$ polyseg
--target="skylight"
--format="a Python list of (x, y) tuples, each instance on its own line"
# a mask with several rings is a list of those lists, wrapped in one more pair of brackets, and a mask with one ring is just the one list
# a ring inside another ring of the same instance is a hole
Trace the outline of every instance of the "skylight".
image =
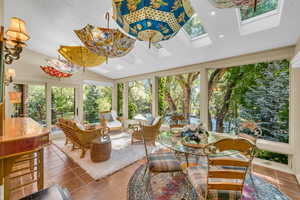
[(187, 22), (186, 23), (183, 27), (184, 31), (188, 34), (191, 40), (197, 39), (200, 36), (206, 34), (206, 32), (203, 26), (202, 26), (200, 17), (196, 14), (194, 14), (191, 19)]
[(241, 8), (240, 11), (241, 15), (241, 19), (242, 21), (247, 20), (254, 17), (264, 14), (277, 9), (278, 5), (278, 0), (263, 0), (262, 3), (258, 3), (255, 13), (253, 8)]

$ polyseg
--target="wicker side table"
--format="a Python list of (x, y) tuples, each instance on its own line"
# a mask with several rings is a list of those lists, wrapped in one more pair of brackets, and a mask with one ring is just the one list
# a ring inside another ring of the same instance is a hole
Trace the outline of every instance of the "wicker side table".
[(111, 141), (109, 136), (104, 136), (106, 137), (101, 137), (94, 139), (91, 143), (91, 149), (90, 156), (92, 161), (94, 162), (98, 162), (105, 161), (109, 159), (111, 154)]

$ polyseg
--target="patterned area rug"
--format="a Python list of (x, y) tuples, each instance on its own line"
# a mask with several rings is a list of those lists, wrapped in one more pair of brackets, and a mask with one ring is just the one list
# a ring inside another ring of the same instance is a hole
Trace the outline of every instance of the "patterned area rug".
[[(143, 174), (145, 169), (145, 165), (143, 165), (137, 169), (131, 178), (128, 184), (128, 200), (179, 200), (183, 199), (188, 200), (197, 200), (197, 196), (195, 191), (188, 187), (187, 181), (182, 173), (178, 173), (174, 175), (168, 174), (166, 173), (157, 175), (151, 178), (151, 183), (150, 196), (146, 195), (145, 190), (143, 178)], [(286, 200), (290, 199), (283, 194), (276, 188), (272, 185), (266, 182), (260, 178), (253, 175), (254, 181), (255, 187), (256, 185), (257, 194), (253, 191), (255, 191), (249, 175), (248, 174), (244, 187), (242, 200)], [(228, 197), (227, 199), (222, 198), (222, 200), (232, 200)]]

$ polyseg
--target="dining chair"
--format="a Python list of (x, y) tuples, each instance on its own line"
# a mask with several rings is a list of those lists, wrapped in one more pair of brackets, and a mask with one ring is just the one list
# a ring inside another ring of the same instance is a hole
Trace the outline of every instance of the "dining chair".
[[(227, 138), (216, 142), (210, 145), (205, 148), (205, 152), (207, 153), (207, 164), (195, 167), (191, 167), (187, 169), (188, 178), (191, 185), (193, 186), (199, 197), (199, 199), (223, 199), (223, 197), (232, 197), (229, 199), (240, 199), (242, 196), (242, 194), (244, 183), (248, 169), (251, 164), (253, 157), (255, 146), (251, 141), (245, 139), (239, 138)], [(230, 155), (237, 155), (235, 156), (228, 156)]]
[[(238, 132), (238, 137), (246, 139), (254, 143), (257, 148), (257, 141), (262, 135), (262, 130), (255, 122), (251, 121), (243, 121), (239, 127)], [(253, 166), (252, 163), (249, 167), (249, 175), (255, 191), (255, 193), (258, 197), (258, 195), (256, 187), (252, 173), (253, 171)], [(254, 135), (249, 135), (249, 134), (242, 132), (245, 130), (249, 130)], [(255, 157), (257, 153), (255, 151), (253, 157)]]
[(171, 118), (170, 128), (181, 128), (187, 125), (188, 124), (184, 116), (185, 115), (172, 115)]
[(143, 182), (145, 182), (145, 191), (149, 197), (150, 198), (149, 190), (151, 185), (151, 177), (152, 177), (160, 173), (171, 173), (182, 172), (182, 170), (180, 166), (180, 163), (173, 152), (161, 152), (149, 153), (147, 145), (147, 141), (144, 136), (145, 132), (144, 126), (141, 126), (141, 133), (142, 139), (144, 146), (146, 158), (146, 166), (143, 177), (143, 181), (148, 171), (148, 173), (147, 180)]

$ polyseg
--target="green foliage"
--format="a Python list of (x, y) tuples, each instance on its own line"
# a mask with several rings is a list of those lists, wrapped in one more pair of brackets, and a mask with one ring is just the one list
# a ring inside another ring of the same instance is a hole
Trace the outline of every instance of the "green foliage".
[(258, 3), (257, 6), (256, 10), (254, 13), (254, 8), (242, 8), (240, 9), (241, 13), (241, 18), (242, 20), (246, 20), (271, 11), (276, 9), (278, 6), (278, 0), (265, 0), (261, 2), (263, 3)]
[[(209, 110), (212, 122), (217, 123), (220, 115), (226, 115), (222, 122), (222, 128), (224, 128), (224, 132), (236, 132), (238, 129), (240, 121), (255, 121), (262, 130), (263, 136), (262, 134), (263, 139), (288, 143), (289, 105), (289, 63), (286, 59), (281, 61), (265, 62), (228, 68), (217, 83), (213, 89), (209, 104)], [(288, 159), (286, 155), (277, 154), (269, 152), (262, 151), (258, 154), (262, 158), (276, 161), (286, 163)], [(231, 86), (232, 88), (232, 94), (226, 99), (226, 93)], [(229, 109), (224, 111), (224, 105), (229, 102)], [(208, 74), (212, 75), (213, 70)], [(214, 126), (212, 130), (216, 130)]]
[(28, 116), (30, 117), (36, 121), (42, 124), (46, 124), (46, 101), (45, 86), (41, 85), (28, 85)]
[(102, 111), (107, 111), (111, 110), (112, 92), (112, 88), (107, 86), (106, 86), (85, 85), (84, 86), (83, 90), (84, 94), (84, 99), (83, 106), (85, 116), (84, 117), (85, 122), (91, 123), (95, 123), (99, 122), (99, 113)]
[(289, 63), (286, 59), (285, 60), (267, 63), (261, 63), (263, 69), (261, 73), (262, 76), (255, 80), (255, 85), (250, 85), (247, 92), (242, 96), (242, 102), (240, 114), (242, 118), (243, 118), (257, 122), (263, 131), (263, 136), (265, 139), (288, 143), (289, 108)]
[(55, 124), (60, 117), (61, 117), (68, 119), (72, 119), (75, 115), (75, 89), (73, 88), (56, 87), (52, 87), (52, 124)]
[(165, 100), (166, 86), (166, 81), (167, 81), (166, 77), (163, 77), (158, 80), (159, 87), (158, 85), (158, 107), (159, 111), (158, 112), (160, 116), (161, 116), (165, 115), (165, 111), (167, 107), (167, 102)]
[(122, 83), (118, 83), (117, 86), (118, 97), (117, 102), (117, 110), (118, 116), (123, 116), (123, 92), (124, 84)]
[(284, 154), (281, 154), (267, 151), (263, 150), (257, 150), (256, 153), (256, 157), (267, 160), (278, 162), (284, 164), (288, 164), (288, 156)]
[(152, 86), (150, 78), (145, 80), (139, 81), (134, 81), (129, 83), (129, 91), (128, 103), (129, 105), (128, 110), (129, 120), (133, 117), (138, 114), (147, 114), (151, 113), (152, 107)]

